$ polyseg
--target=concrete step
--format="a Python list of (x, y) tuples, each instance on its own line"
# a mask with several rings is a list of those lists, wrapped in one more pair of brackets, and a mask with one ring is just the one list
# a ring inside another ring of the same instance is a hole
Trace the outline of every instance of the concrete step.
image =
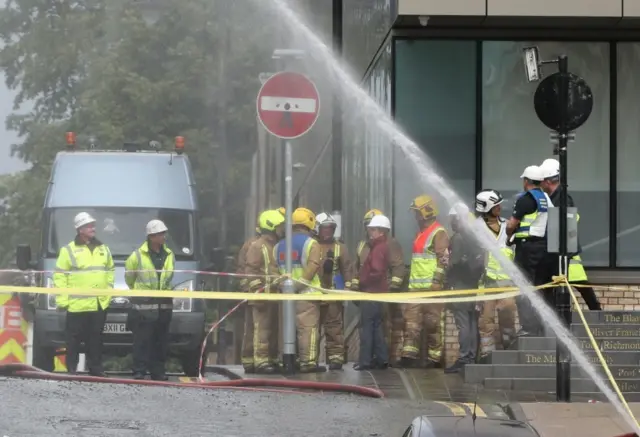
[[(640, 325), (626, 324), (591, 324), (589, 325), (592, 335), (596, 338), (608, 338), (633, 337), (640, 338)], [(577, 337), (589, 338), (585, 327), (581, 324), (571, 324), (571, 332)]]
[[(584, 313), (586, 321), (589, 325), (594, 324), (619, 325), (640, 325), (640, 311), (585, 311)], [(582, 324), (579, 314), (572, 312), (572, 322), (576, 324)]]
[[(474, 384), (483, 383), (485, 379), (490, 378), (555, 378), (556, 374), (556, 368), (555, 364), (522, 364), (502, 365), (480, 364), (468, 364), (464, 370), (464, 378), (465, 382)], [(640, 365), (634, 366), (608, 366), (615, 378), (640, 378)], [(571, 370), (572, 377), (584, 378), (588, 377), (584, 371), (578, 366), (574, 365)], [(604, 375), (603, 367), (597, 365), (596, 367), (600, 374)]]
[[(617, 351), (640, 352), (640, 337), (601, 337), (596, 340), (601, 351)], [(531, 351), (554, 350), (556, 347), (556, 339), (553, 337), (522, 337), (517, 339), (517, 349), (521, 351)], [(577, 339), (579, 347), (586, 351), (593, 350), (593, 347), (589, 339), (583, 337)]]
[[(484, 383), (486, 389), (500, 390), (529, 391), (546, 392), (555, 392), (556, 388), (556, 378), (487, 378)], [(589, 392), (595, 392), (600, 390), (592, 380), (583, 378), (572, 378), (571, 385), (571, 389), (572, 393)], [(640, 381), (637, 379), (618, 379), (617, 382), (621, 392), (640, 392)]]
[[(554, 364), (556, 357), (555, 349), (551, 350), (530, 351), (510, 350), (501, 350), (495, 351), (489, 356), (487, 364), (513, 365), (522, 364)], [(607, 351), (602, 354), (609, 365), (634, 366), (640, 365), (640, 352), (636, 351)], [(585, 353), (590, 362), (595, 365), (600, 365), (597, 355), (594, 351), (586, 351)]]

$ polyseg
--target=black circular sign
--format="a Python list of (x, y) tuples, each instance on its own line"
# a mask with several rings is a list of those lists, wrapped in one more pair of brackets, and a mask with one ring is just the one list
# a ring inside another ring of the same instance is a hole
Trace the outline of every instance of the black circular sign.
[(535, 92), (534, 101), (535, 112), (542, 123), (552, 130), (559, 131), (562, 124), (562, 111), (559, 92), (563, 75), (568, 84), (567, 115), (565, 122), (565, 130), (572, 131), (583, 125), (587, 120), (592, 112), (593, 104), (593, 97), (591, 89), (584, 79), (572, 73), (559, 73), (559, 72), (545, 78), (540, 84)]

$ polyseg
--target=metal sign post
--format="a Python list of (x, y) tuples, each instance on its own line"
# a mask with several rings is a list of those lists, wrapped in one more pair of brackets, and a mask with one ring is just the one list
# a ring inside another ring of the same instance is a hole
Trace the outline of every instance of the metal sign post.
[[(524, 48), (526, 70), (530, 81), (538, 81), (541, 76), (541, 68), (543, 64), (558, 63), (558, 72), (544, 79), (537, 88), (534, 98), (534, 106), (537, 116), (543, 124), (557, 133), (558, 146), (555, 152), (559, 155), (560, 171), (560, 199), (557, 218), (559, 227), (559, 241), (553, 241), (548, 234), (549, 253), (559, 253), (558, 261), (559, 274), (568, 278), (569, 254), (578, 252), (577, 236), (569, 236), (569, 215), (573, 221), (577, 221), (577, 208), (568, 208), (568, 163), (567, 154), (568, 144), (574, 135), (573, 131), (585, 123), (591, 114), (593, 101), (591, 89), (582, 78), (568, 72), (568, 59), (564, 54), (551, 61), (539, 61), (537, 47)], [(571, 402), (571, 355), (565, 346), (557, 339), (556, 344), (556, 394), (558, 402)], [(572, 320), (570, 291), (564, 283), (555, 291), (555, 304), (557, 315), (568, 329)], [(556, 208), (550, 208), (549, 229), (553, 227)]]
[[(285, 236), (286, 254), (285, 269), (288, 276), (283, 285), (283, 292), (292, 295), (295, 291), (295, 285), (291, 277), (293, 270), (292, 243), (293, 232), (292, 225), (293, 191), (293, 164), (291, 140), (305, 135), (313, 126), (318, 118), (320, 103), (319, 95), (315, 84), (304, 75), (292, 72), (281, 72), (273, 75), (265, 81), (258, 95), (257, 104), (258, 117), (266, 130), (273, 135), (285, 140), (285, 207), (286, 211)], [(295, 374), (296, 340), (296, 310), (294, 301), (284, 301), (283, 306), (283, 363), (286, 374)]]

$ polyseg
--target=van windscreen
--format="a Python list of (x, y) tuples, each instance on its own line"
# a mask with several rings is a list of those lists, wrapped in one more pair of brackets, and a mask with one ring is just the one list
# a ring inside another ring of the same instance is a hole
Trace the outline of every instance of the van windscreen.
[(145, 229), (146, 225), (150, 220), (159, 219), (165, 223), (168, 229), (167, 236), (167, 245), (174, 253), (177, 259), (194, 259), (193, 215), (190, 211), (164, 209), (99, 207), (101, 208), (63, 208), (51, 210), (49, 220), (48, 251), (50, 255), (57, 255), (60, 248), (67, 244), (75, 238), (76, 232), (73, 225), (73, 218), (80, 212), (87, 212), (96, 219), (96, 238), (108, 246), (114, 258), (125, 259), (145, 241), (146, 236)]

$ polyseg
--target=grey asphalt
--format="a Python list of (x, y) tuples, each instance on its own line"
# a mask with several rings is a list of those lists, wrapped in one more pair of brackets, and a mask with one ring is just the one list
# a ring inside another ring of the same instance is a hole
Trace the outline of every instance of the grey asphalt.
[(401, 436), (413, 418), (425, 410), (425, 403), (405, 400), (373, 399), (344, 394), (290, 394), (185, 388), (146, 387), (105, 384), (30, 380), (2, 378), (0, 382), (0, 436), (14, 437), (62, 435), (67, 436), (273, 436)]

